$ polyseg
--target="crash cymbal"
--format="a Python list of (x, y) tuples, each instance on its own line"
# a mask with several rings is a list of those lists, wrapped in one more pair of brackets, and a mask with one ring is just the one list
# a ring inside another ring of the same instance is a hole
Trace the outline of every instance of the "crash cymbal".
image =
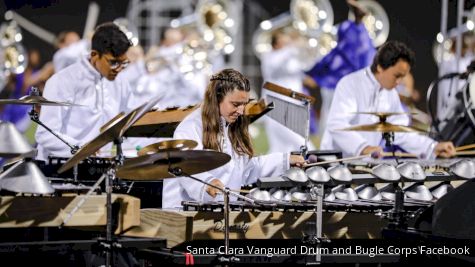
[(407, 126), (391, 124), (391, 123), (384, 122), (380, 122), (378, 123), (371, 124), (365, 125), (359, 125), (346, 128), (342, 129), (339, 130), (344, 131), (361, 131), (380, 132), (422, 132), (422, 130), (421, 130)]
[(47, 99), (41, 96), (36, 96), (28, 95), (22, 97), (18, 99), (0, 99), (0, 105), (5, 104), (27, 105), (33, 105), (54, 106), (81, 106), (83, 105), (69, 103), (65, 102), (59, 102), (47, 100)]
[(120, 136), (124, 136), (126, 131), (147, 113), (153, 109), (153, 108), (158, 102), (162, 97), (162, 95), (159, 95), (154, 98), (151, 99), (135, 109), (133, 112), (134, 112), (133, 116), (129, 121), (120, 134)]
[(119, 138), (122, 130), (127, 124), (134, 115), (136, 113), (132, 112), (131, 113), (117, 117), (113, 118), (112, 121), (107, 123), (108, 125), (98, 136), (82, 147), (59, 169), (58, 168), (58, 173), (61, 173), (70, 169), (80, 162), (82, 160), (87, 158), (95, 153), (101, 148), (107, 144), (114, 141), (114, 139)]
[(190, 150), (196, 147), (197, 146), (197, 142), (190, 140), (183, 139), (181, 140), (168, 140), (149, 145), (139, 150), (137, 154), (140, 156), (169, 151), (179, 151)]
[(224, 153), (211, 150), (189, 150), (187, 151), (171, 151), (152, 154), (126, 160), (123, 166), (118, 168), (117, 175), (119, 178), (131, 180), (160, 180), (166, 178), (173, 178), (173, 174), (169, 174), (169, 170), (177, 167), (182, 169), (184, 173), (191, 175), (208, 171), (223, 166), (231, 159), (229, 155)]
[(30, 152), (34, 150), (19, 131), (15, 127), (12, 123), (8, 122), (0, 121), (0, 157), (16, 157)]
[(136, 108), (127, 114), (125, 115), (122, 113), (116, 116), (110, 121), (103, 126), (99, 135), (88, 143), (79, 149), (58, 171), (60, 173), (72, 168), (73, 166), (77, 164), (82, 160), (92, 155), (98, 151), (102, 147), (118, 138), (122, 137), (128, 128), (136, 121), (153, 107), (160, 98), (156, 97), (149, 101)]

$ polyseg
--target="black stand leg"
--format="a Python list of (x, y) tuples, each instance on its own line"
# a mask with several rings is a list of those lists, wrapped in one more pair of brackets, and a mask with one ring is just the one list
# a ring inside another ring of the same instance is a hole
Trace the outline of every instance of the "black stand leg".
[[(393, 211), (390, 215), (390, 227), (400, 229), (406, 228), (405, 216), (404, 205), (404, 193), (403, 189), (399, 185), (397, 182), (393, 184), (395, 189), (395, 199)], [(394, 138), (394, 132), (383, 133), (383, 138), (386, 142), (386, 147), (391, 148), (392, 152), (397, 164), (399, 164), (399, 160), (395, 153)], [(404, 187), (404, 181), (401, 181), (401, 186)]]

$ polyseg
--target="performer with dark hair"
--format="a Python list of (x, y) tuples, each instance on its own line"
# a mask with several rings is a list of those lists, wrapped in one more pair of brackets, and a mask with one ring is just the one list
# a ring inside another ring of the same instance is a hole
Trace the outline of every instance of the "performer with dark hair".
[[(202, 180), (220, 187), (226, 186), (231, 189), (238, 190), (243, 185), (256, 182), (258, 177), (262, 177), (282, 174), (290, 165), (299, 165), (304, 163), (304, 159), (298, 155), (290, 155), (286, 153), (277, 153), (255, 157), (248, 130), (249, 120), (243, 115), (245, 106), (249, 102), (250, 90), (249, 80), (238, 71), (231, 69), (225, 69), (212, 76), (207, 88), (202, 106), (186, 117), (178, 126), (174, 134), (174, 139), (190, 139), (199, 143), (196, 149), (210, 149), (226, 153), (231, 156), (231, 161), (221, 167), (195, 176)], [(163, 208), (181, 208), (181, 201), (191, 200), (204, 201), (216, 198), (217, 190), (188, 178), (178, 178), (164, 180), (163, 197)]]
[[(40, 120), (72, 145), (80, 146), (91, 140), (99, 134), (99, 128), (122, 111), (126, 112), (129, 93), (129, 83), (117, 76), (129, 63), (126, 53), (131, 44), (124, 33), (114, 23), (106, 23), (98, 27), (93, 35), (90, 54), (52, 76), (45, 85), (43, 96), (49, 100), (83, 105), (72, 107), (42, 107)], [(38, 127), (36, 134), (38, 146), (38, 159), (45, 159), (50, 155), (65, 157), (71, 157), (71, 149), (42, 127)]]
[[(398, 94), (394, 89), (409, 72), (415, 61), (415, 54), (405, 44), (395, 41), (390, 41), (383, 45), (378, 51), (371, 66), (343, 77), (337, 85), (334, 98), (330, 109), (328, 123), (322, 139), (321, 149), (335, 149), (343, 151), (344, 156), (369, 154), (374, 152), (381, 153), (383, 142), (381, 132), (368, 132), (342, 131), (340, 130), (351, 126), (378, 123), (378, 117), (367, 114), (355, 114), (355, 112), (404, 112)], [(412, 133), (396, 133), (394, 143), (408, 152), (413, 153), (425, 158), (436, 156), (449, 157), (455, 155), (455, 148), (451, 142), (437, 142), (428, 137)], [(389, 116), (387, 122), (400, 125), (408, 125), (410, 119), (405, 115)]]

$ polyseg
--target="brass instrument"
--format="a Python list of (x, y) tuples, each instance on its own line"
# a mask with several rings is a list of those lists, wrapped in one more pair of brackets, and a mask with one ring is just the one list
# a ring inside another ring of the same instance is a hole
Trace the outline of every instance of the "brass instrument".
[[(272, 33), (278, 30), (284, 31), (297, 30), (300, 36), (304, 37), (305, 45), (305, 52), (302, 58), (304, 65), (308, 66), (307, 62), (312, 65), (317, 61), (330, 52), (337, 44), (337, 36), (338, 24), (333, 26), (333, 12), (329, 1), (307, 0), (292, 0), (290, 8), (290, 13), (284, 13), (271, 19), (261, 22), (260, 26), (253, 35), (253, 45), (255, 54), (259, 57), (263, 53), (270, 51), (272, 49), (271, 42), (271, 37)], [(389, 32), (389, 20), (387, 15), (382, 6), (372, 0), (362, 0), (357, 2), (363, 9), (367, 11), (367, 15), (363, 18), (363, 22), (375, 46), (380, 46), (387, 40)], [(354, 19), (354, 15), (351, 10), (347, 18)]]
[[(388, 37), (389, 33), (390, 26), (388, 17), (384, 9), (380, 4), (373, 0), (360, 0), (356, 3), (366, 11), (367, 11), (367, 15), (362, 19), (363, 24), (364, 24), (370, 36), (373, 41), (374, 46), (377, 47), (385, 43)], [(348, 18), (350, 19), (354, 19), (354, 15), (351, 9)]]
[(0, 42), (1, 46), (0, 57), (1, 66), (0, 67), (0, 71), (5, 77), (11, 74), (18, 74), (22, 73), (25, 69), (28, 63), (28, 58), (25, 49), (21, 43), (22, 37), (21, 31), (16, 22), (13, 21), (3, 23), (0, 27)]
[(181, 30), (186, 36), (182, 46), (176, 57), (168, 58), (159, 55), (152, 57), (149, 61), (153, 69), (158, 69), (169, 64), (174, 64), (180, 71), (186, 75), (190, 74), (195, 71), (211, 73), (211, 61), (220, 54), (231, 54), (235, 48), (233, 43), (235, 34), (237, 30), (237, 23), (238, 19), (232, 8), (232, 3), (228, 0), (200, 0), (193, 14), (175, 19), (170, 22), (171, 27)]
[(124, 18), (120, 17), (122, 18), (117, 18), (112, 22), (117, 25), (122, 32), (126, 35), (129, 40), (133, 45), (133, 46), (137, 46), (139, 43), (138, 30), (136, 26), (131, 23), (128, 19)]
[[(238, 19), (232, 10), (232, 3), (228, 0), (200, 0), (198, 3), (194, 14), (172, 20), (170, 26), (174, 28), (186, 29), (187, 27), (199, 35), (190, 39), (190, 47), (194, 48), (198, 47), (198, 43), (202, 43), (207, 44), (210, 51), (216, 51), (220, 53), (229, 54), (234, 51), (233, 39), (237, 29), (237, 23)], [(204, 46), (203, 44), (199, 46)]]
[(6, 47), (18, 42), (22, 41), (22, 36), (21, 31), (18, 25), (15, 21), (9, 21), (11, 22), (6, 23), (8, 22), (3, 23), (0, 27), (0, 44), (4, 47)]
[[(443, 61), (446, 61), (455, 58), (455, 48), (454, 50), (455, 42), (455, 38), (458, 34), (462, 34), (462, 42), (468, 46), (473, 42), (473, 31), (475, 27), (474, 23), (471, 19), (466, 22), (459, 28), (454, 28), (448, 31), (446, 36), (439, 32), (437, 35), (432, 47), (433, 58), (438, 65)], [(462, 45), (463, 48), (466, 45)]]
[(290, 11), (277, 16), (269, 20), (262, 21), (259, 27), (255, 32), (253, 36), (253, 46), (255, 54), (259, 57), (264, 53), (272, 50), (271, 40), (273, 32), (280, 31), (290, 33), (294, 33), (303, 40), (303, 47), (307, 53), (301, 57), (303, 64), (308, 67), (313, 64), (317, 60), (328, 53), (332, 48), (336, 46), (335, 37), (336, 32), (333, 28), (333, 11), (330, 2), (326, 0), (292, 0), (290, 7)]

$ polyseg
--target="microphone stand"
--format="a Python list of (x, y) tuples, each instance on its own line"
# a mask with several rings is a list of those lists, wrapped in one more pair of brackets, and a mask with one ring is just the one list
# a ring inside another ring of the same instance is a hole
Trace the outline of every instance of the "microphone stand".
[(225, 250), (225, 254), (218, 259), (222, 262), (238, 262), (241, 260), (234, 256), (229, 253), (229, 232), (230, 234), (229, 225), (229, 216), (230, 212), (229, 197), (231, 195), (248, 202), (254, 205), (255, 201), (247, 197), (241, 195), (233, 191), (226, 187), (222, 188), (201, 180), (191, 175), (186, 173), (179, 167), (169, 167), (168, 172), (176, 177), (183, 176), (189, 178), (216, 189), (223, 193), (224, 203), (224, 210), (223, 208), (224, 216), (225, 229), (224, 236)]

